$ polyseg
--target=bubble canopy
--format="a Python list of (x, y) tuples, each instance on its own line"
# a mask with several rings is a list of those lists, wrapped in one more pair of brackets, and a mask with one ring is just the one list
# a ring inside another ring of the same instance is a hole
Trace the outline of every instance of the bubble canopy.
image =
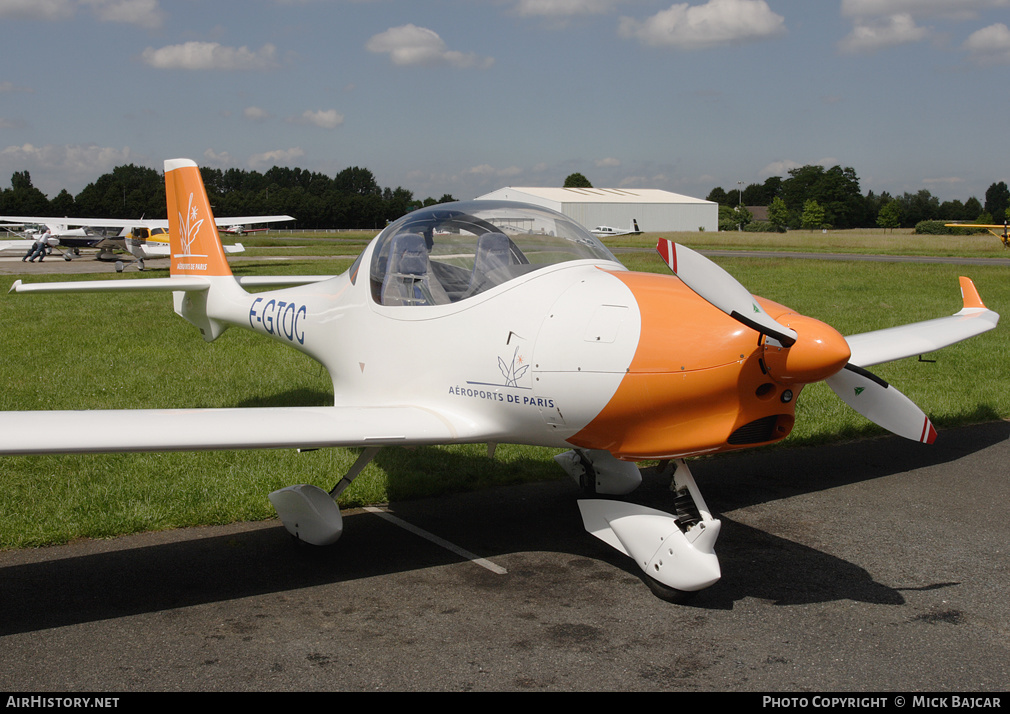
[(581, 260), (620, 263), (597, 238), (576, 222), (561, 213), (542, 207), (510, 201), (471, 201), (435, 205), (412, 212), (386, 227), (376, 240), (371, 260), (370, 275), (373, 298), (382, 305), (437, 305), (458, 302), (537, 270), (560, 263)]

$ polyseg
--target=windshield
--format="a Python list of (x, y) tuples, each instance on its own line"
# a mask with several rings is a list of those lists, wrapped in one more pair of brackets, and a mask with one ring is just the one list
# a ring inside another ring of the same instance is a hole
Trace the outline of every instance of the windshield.
[(373, 297), (383, 305), (436, 305), (457, 302), (543, 267), (574, 260), (617, 261), (607, 248), (582, 226), (564, 215), (545, 208), (509, 201), (474, 201), (435, 205), (410, 213), (387, 227), (377, 239), (371, 262), (371, 281)]

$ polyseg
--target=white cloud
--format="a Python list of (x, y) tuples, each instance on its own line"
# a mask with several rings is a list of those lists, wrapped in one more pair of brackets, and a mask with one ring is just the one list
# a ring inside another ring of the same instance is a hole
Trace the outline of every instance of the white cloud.
[(502, 169), (497, 169), (488, 164), (482, 164), (466, 170), (464, 174), (475, 175), (490, 178), (508, 178), (520, 175), (522, 171), (519, 167), (513, 166)]
[(0, 82), (0, 93), (34, 93), (34, 90), (29, 87), (16, 85), (9, 81)]
[(619, 25), (619, 35), (627, 39), (636, 39), (648, 46), (661, 46), (692, 50), (760, 40), (780, 35), (786, 31), (783, 17), (773, 12), (764, 0), (710, 0), (702, 5), (674, 4), (668, 9), (641, 21), (622, 16)]
[(150, 29), (158, 28), (164, 23), (164, 14), (159, 7), (158, 0), (80, 0), (82, 5), (89, 6), (92, 11), (101, 21), (120, 22)]
[(305, 152), (300, 148), (294, 147), (286, 150), (275, 150), (252, 155), (249, 159), (248, 163), (251, 168), (266, 166), (283, 165), (302, 157)]
[(848, 52), (872, 52), (877, 50), (923, 40), (938, 35), (933, 29), (916, 24), (918, 20), (928, 17), (951, 21), (961, 21), (976, 18), (980, 11), (1010, 7), (1010, 0), (841, 0), (841, 16), (852, 18), (854, 30), (839, 43), (840, 50)]
[(269, 113), (261, 108), (253, 106), (249, 106), (243, 110), (243, 117), (250, 121), (257, 122), (261, 122), (266, 120), (270, 117)]
[(608, 168), (617, 167), (621, 166), (621, 161), (614, 157), (607, 157), (595, 161), (595, 166), (599, 168)]
[(325, 129), (334, 129), (341, 125), (344, 120), (344, 116), (333, 109), (330, 110), (306, 111), (299, 117), (289, 119), (290, 122), (296, 123), (313, 125)]
[(391, 28), (370, 38), (365, 48), (374, 53), (387, 54), (396, 66), (430, 66), (447, 65), (459, 68), (488, 68), (494, 63), (493, 58), (479, 56), (473, 53), (465, 53), (449, 50), (440, 36), (432, 30), (410, 24)]
[(233, 162), (230, 153), (226, 151), (222, 152), (216, 152), (209, 148), (204, 151), (203, 156), (208, 163), (221, 166), (232, 166)]
[(166, 46), (159, 49), (149, 47), (143, 51), (141, 58), (148, 65), (161, 69), (214, 70), (260, 70), (276, 67), (276, 47), (268, 43), (255, 52), (244, 46), (237, 48), (224, 46), (214, 42), (205, 42), (191, 41), (183, 44)]
[(580, 15), (603, 14), (610, 11), (625, 0), (518, 0), (516, 7), (518, 14), (522, 16), (567, 17)]
[(877, 19), (856, 19), (852, 32), (840, 41), (839, 48), (843, 51), (852, 53), (865, 52), (873, 52), (881, 49), (923, 40), (929, 36), (930, 30), (917, 25), (910, 14), (900, 14)]
[(842, 16), (853, 17), (889, 16), (901, 14), (908, 14), (914, 16), (943, 16), (958, 19), (965, 19), (977, 16), (977, 11), (1010, 6), (1010, 0), (842, 0), (841, 9)]
[(962, 47), (970, 53), (973, 60), (983, 65), (1004, 64), (1010, 64), (1010, 30), (1004, 23), (997, 23), (979, 30), (971, 34)]
[(927, 178), (923, 179), (923, 183), (927, 185), (938, 185), (942, 188), (950, 188), (965, 183), (965, 179), (958, 177), (939, 177), (937, 178)]
[(0, 18), (38, 20), (62, 20), (72, 18), (75, 12), (75, 3), (70, 0), (0, 0)]
[(21, 145), (12, 145), (0, 150), (0, 174), (10, 175), (13, 170), (29, 170), (32, 175), (33, 184), (49, 196), (65, 187), (76, 193), (84, 184), (122, 164), (131, 163), (143, 163), (143, 159), (139, 157), (128, 147), (119, 148), (98, 146), (93, 144), (81, 145), (35, 145), (28, 143)]
[(806, 165), (816, 165), (828, 168), (839, 165), (838, 159), (830, 157), (826, 157), (819, 160), (801, 163), (793, 160), (786, 159), (773, 162), (764, 167), (759, 174), (766, 177), (779, 176), (785, 177), (791, 170), (799, 168)]
[(74, 18), (79, 7), (88, 8), (97, 19), (104, 22), (120, 22), (154, 30), (164, 23), (164, 14), (160, 9), (158, 0), (0, 0), (0, 18), (51, 21), (68, 20)]

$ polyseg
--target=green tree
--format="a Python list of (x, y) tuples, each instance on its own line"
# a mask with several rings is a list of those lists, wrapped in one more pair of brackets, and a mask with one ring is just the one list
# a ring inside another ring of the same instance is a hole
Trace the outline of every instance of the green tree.
[(733, 208), (733, 219), (740, 231), (745, 226), (749, 224), (753, 221), (753, 215), (745, 206), (737, 206)]
[(858, 177), (852, 168), (836, 166), (828, 169), (818, 165), (808, 165), (789, 171), (790, 177), (782, 182), (780, 195), (794, 214), (802, 214), (807, 201), (813, 200), (821, 207), (825, 215), (824, 221), (834, 226), (844, 228), (866, 225), (872, 218), (867, 215), (867, 202), (860, 192)]
[(707, 195), (706, 200), (722, 205), (728, 205), (728, 195), (722, 187), (716, 187)]
[(921, 221), (943, 218), (941, 214), (939, 200), (926, 189), (922, 189), (915, 194), (906, 193), (896, 199), (901, 206), (902, 226), (907, 227), (913, 227)]
[(776, 196), (772, 200), (769, 206), (768, 215), (768, 220), (777, 231), (781, 232), (785, 230), (789, 221), (789, 211), (784, 201), (781, 197)]
[(592, 188), (592, 184), (590, 182), (583, 174), (577, 172), (571, 174), (565, 179), (563, 187), (568, 188)]
[(1000, 181), (991, 185), (986, 191), (985, 196), (984, 212), (988, 213), (998, 220), (1001, 217), (1005, 215), (1008, 207), (1010, 207), (1010, 189), (1004, 181)]
[(369, 169), (358, 167), (350, 167), (337, 174), (333, 181), (334, 187), (339, 192), (361, 196), (370, 196), (379, 195), (383, 192)]
[(804, 229), (813, 230), (824, 226), (826, 214), (825, 210), (816, 200), (810, 199), (805, 202), (801, 218), (801, 225)]
[(0, 196), (0, 212), (8, 214), (35, 215), (47, 215), (51, 213), (49, 201), (45, 194), (33, 186), (29, 172), (26, 170), (22, 172), (14, 172), (11, 179), (12, 189), (4, 190)]
[(900, 203), (896, 200), (892, 200), (881, 208), (877, 217), (877, 225), (885, 230), (890, 229), (893, 233), (893, 229), (899, 227), (901, 223), (901, 208)]

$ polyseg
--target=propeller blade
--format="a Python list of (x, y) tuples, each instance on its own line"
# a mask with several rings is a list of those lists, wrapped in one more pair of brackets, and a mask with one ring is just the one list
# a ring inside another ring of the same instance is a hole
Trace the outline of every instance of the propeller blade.
[(902, 393), (882, 379), (855, 365), (850, 364), (825, 381), (844, 402), (871, 421), (899, 436), (923, 443), (932, 444), (938, 434), (924, 412)]
[(797, 333), (773, 319), (754, 299), (750, 292), (731, 275), (716, 264), (695, 251), (666, 239), (660, 239), (657, 245), (657, 251), (677, 277), (702, 298), (734, 319), (763, 334), (773, 337), (785, 347), (789, 347), (796, 342)]

